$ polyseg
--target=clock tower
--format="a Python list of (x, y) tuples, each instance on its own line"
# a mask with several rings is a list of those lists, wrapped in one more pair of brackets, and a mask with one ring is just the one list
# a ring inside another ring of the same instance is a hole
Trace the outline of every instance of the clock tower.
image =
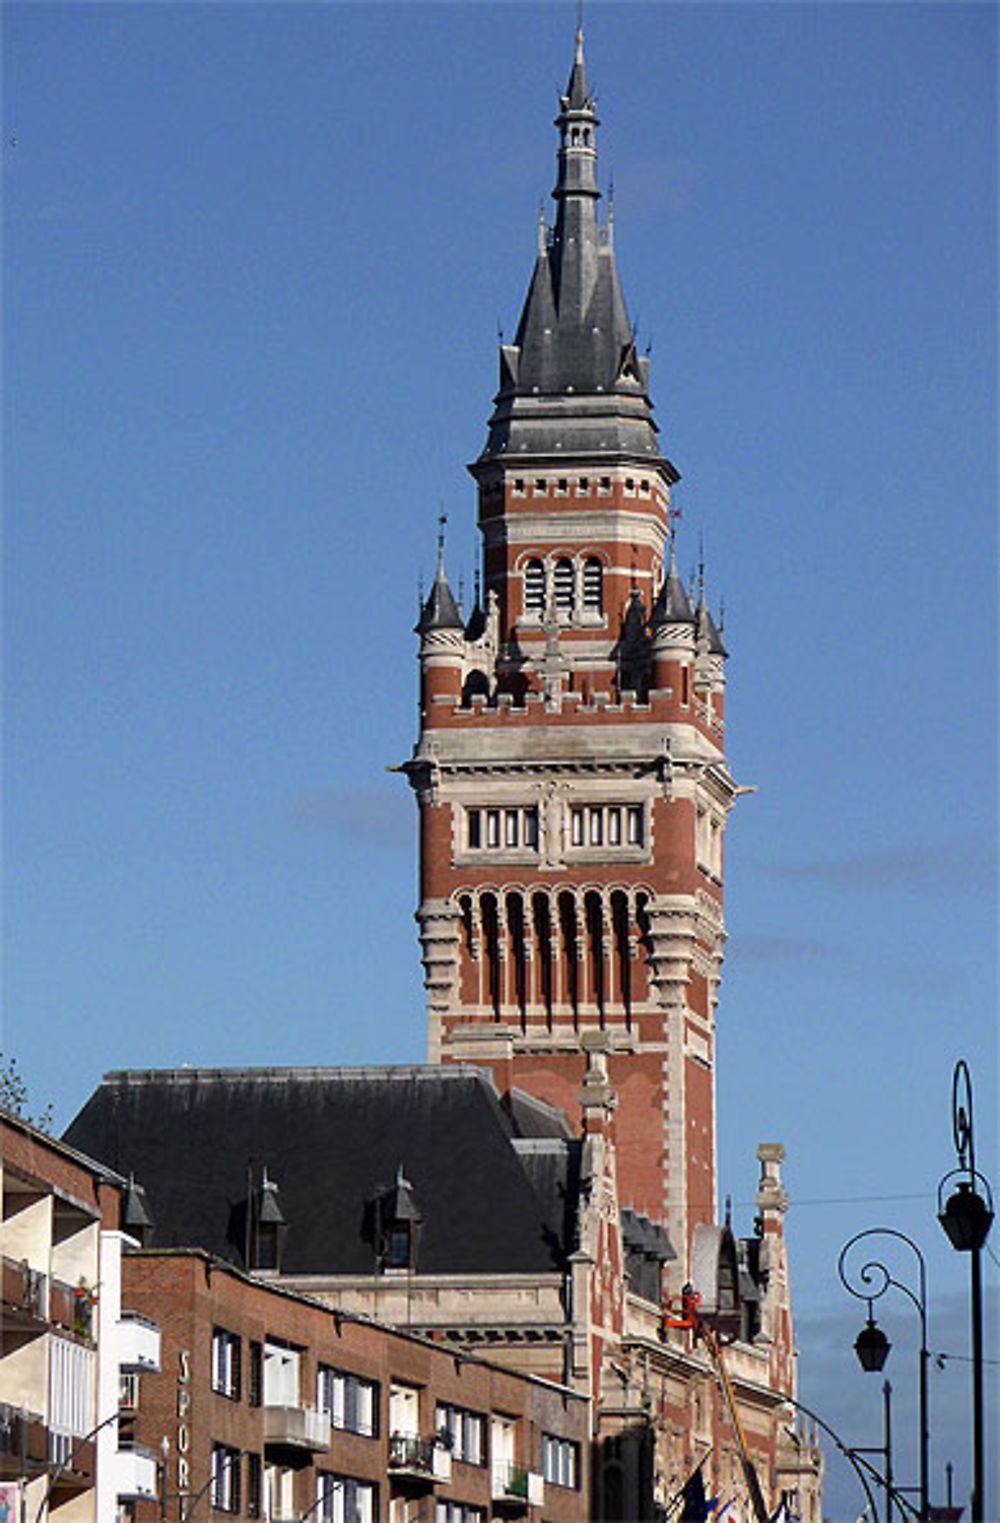
[(693, 1229), (716, 1220), (714, 1089), (715, 1012), (724, 937), (722, 906), (723, 833), (736, 790), (724, 754), (724, 646), (704, 598), (703, 577), (687, 589), (676, 569), (671, 491), (680, 477), (661, 446), (649, 393), (649, 359), (638, 352), (615, 265), (612, 218), (600, 219), (596, 172), (598, 123), (578, 31), (573, 65), (559, 108), (554, 222), (540, 225), (534, 269), (514, 340), (499, 347), (499, 383), (484, 449), (470, 469), (477, 485), (483, 573), (471, 613), (463, 613), (450, 590), (440, 542), (437, 573), (419, 618), (420, 734), (407, 771), (420, 810), (420, 926), (432, 1061), (489, 1066), (501, 1091), (517, 1088), (560, 1107), (576, 1126), (588, 1051), (602, 1048), (617, 1104), (615, 1132), (621, 1202), (667, 1226), (683, 1277)]

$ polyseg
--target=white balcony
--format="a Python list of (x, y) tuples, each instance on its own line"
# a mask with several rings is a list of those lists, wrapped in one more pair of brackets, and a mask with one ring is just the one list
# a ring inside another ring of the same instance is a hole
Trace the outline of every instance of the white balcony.
[(154, 1452), (139, 1446), (119, 1450), (113, 1453), (113, 1488), (119, 1502), (154, 1500), (157, 1494), (157, 1462)]
[(525, 1508), (542, 1506), (544, 1498), (544, 1481), (541, 1474), (531, 1472), (512, 1461), (500, 1460), (493, 1463), (491, 1477), (491, 1496), (496, 1507), (522, 1512)]
[(160, 1331), (157, 1324), (139, 1313), (123, 1312), (117, 1324), (116, 1337), (118, 1364), (122, 1373), (157, 1373), (160, 1368)]
[(311, 1452), (318, 1452), (328, 1449), (331, 1433), (329, 1414), (310, 1408), (291, 1406), (265, 1405), (264, 1410), (264, 1444), (280, 1445)]

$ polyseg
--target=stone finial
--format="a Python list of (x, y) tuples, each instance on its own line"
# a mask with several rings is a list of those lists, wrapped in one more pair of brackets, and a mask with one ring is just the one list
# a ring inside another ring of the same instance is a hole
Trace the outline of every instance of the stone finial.
[(610, 1044), (608, 1032), (595, 1030), (581, 1033), (581, 1047), (587, 1056), (588, 1064), (579, 1095), (583, 1115), (585, 1131), (589, 1133), (605, 1128), (617, 1104), (617, 1097), (609, 1079), (607, 1058)]
[(761, 1173), (755, 1200), (757, 1206), (763, 1217), (770, 1212), (777, 1212), (783, 1215), (790, 1205), (781, 1180), (781, 1165), (785, 1157), (785, 1149), (781, 1143), (762, 1143), (757, 1146), (756, 1154), (761, 1166)]

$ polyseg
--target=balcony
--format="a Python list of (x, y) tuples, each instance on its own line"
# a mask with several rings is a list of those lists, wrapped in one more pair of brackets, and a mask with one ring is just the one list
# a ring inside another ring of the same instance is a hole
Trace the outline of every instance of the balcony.
[(397, 1432), (390, 1435), (389, 1440), (388, 1473), (391, 1479), (426, 1486), (451, 1482), (451, 1455), (449, 1451), (432, 1441), (421, 1438), (414, 1434)]
[(544, 1498), (544, 1482), (541, 1475), (530, 1471), (512, 1461), (494, 1461), (491, 1473), (491, 1496), (495, 1508), (518, 1512), (523, 1511), (530, 1506), (541, 1506)]
[(112, 1475), (112, 1485), (119, 1503), (137, 1501), (154, 1500), (157, 1494), (157, 1460), (154, 1452), (142, 1446), (136, 1445), (130, 1448), (119, 1449), (113, 1456)]
[(95, 1320), (94, 1313), (95, 1297), (93, 1292), (83, 1286), (73, 1287), (53, 1278), (51, 1282), (49, 1314), (53, 1325), (89, 1342), (93, 1342)]
[(157, 1324), (139, 1313), (123, 1312), (118, 1322), (117, 1335), (117, 1357), (121, 1372), (140, 1374), (144, 1372), (157, 1373), (160, 1368), (160, 1331)]
[(26, 1260), (17, 1261), (4, 1256), (2, 1262), (2, 1277), (3, 1325), (5, 1331), (32, 1332), (41, 1333), (46, 1329), (49, 1315), (47, 1278), (42, 1271), (32, 1268)]
[(267, 1405), (263, 1408), (264, 1420), (264, 1445), (275, 1445), (313, 1453), (327, 1450), (331, 1433), (329, 1414), (310, 1408), (291, 1406)]
[(47, 1425), (42, 1417), (22, 1407), (16, 1407), (6, 1403), (0, 1403), (0, 1479), (7, 1480), (17, 1479), (26, 1474), (30, 1477), (46, 1470), (49, 1454), (49, 1438)]

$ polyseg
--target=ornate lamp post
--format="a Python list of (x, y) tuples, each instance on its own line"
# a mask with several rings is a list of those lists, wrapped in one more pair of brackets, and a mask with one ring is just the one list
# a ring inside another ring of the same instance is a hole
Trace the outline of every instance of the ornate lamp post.
[[(938, 1219), (956, 1251), (969, 1253), (971, 1269), (971, 1329), (973, 1380), (973, 1463), (974, 1477), (971, 1505), (972, 1523), (984, 1523), (984, 1445), (981, 1250), (993, 1220), (993, 1199), (988, 1181), (975, 1168), (971, 1080), (967, 1064), (961, 1059), (954, 1069), (952, 1091), (952, 1119), (954, 1144), (959, 1166), (943, 1177), (938, 1188)], [(943, 1204), (943, 1191), (949, 1181), (964, 1173), (967, 1177), (958, 1180), (957, 1187)], [(978, 1193), (977, 1182), (983, 1186), (984, 1196)]]
[[(927, 1345), (926, 1297), (926, 1268), (921, 1252), (908, 1236), (894, 1229), (878, 1227), (859, 1232), (844, 1245), (838, 1260), (838, 1274), (849, 1293), (867, 1303), (869, 1320), (856, 1339), (854, 1347), (863, 1369), (875, 1372), (883, 1368), (891, 1346), (884, 1333), (877, 1327), (872, 1314), (872, 1305), (890, 1286), (902, 1292), (916, 1308), (920, 1321), (919, 1382), (919, 1417), (920, 1433), (919, 1456), (919, 1516), (922, 1523), (929, 1520), (928, 1484), (929, 1436), (927, 1376), (929, 1356)], [(902, 1241), (914, 1254), (919, 1268), (918, 1292), (893, 1277), (886, 1265), (875, 1259), (866, 1260), (856, 1271), (857, 1282), (853, 1284), (845, 1266), (848, 1255), (856, 1243), (872, 1237), (886, 1237)]]

